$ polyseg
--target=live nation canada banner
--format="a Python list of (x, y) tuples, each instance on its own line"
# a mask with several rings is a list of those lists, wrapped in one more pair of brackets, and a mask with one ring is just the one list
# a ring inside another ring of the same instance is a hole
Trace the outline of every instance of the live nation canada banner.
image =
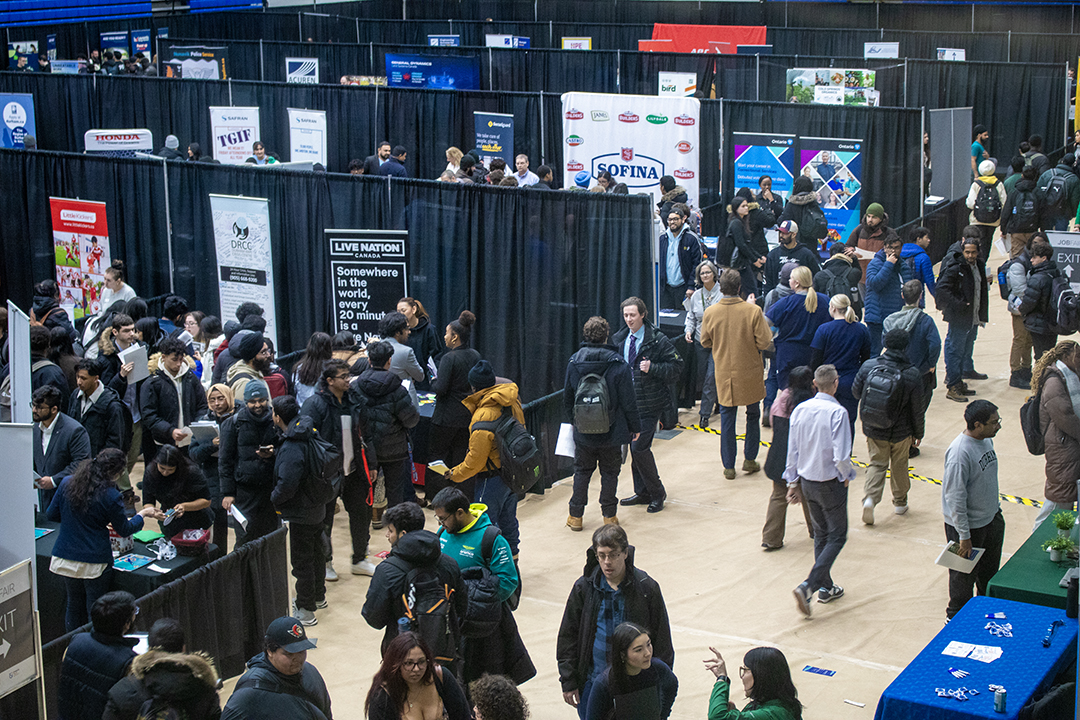
[(573, 187), (575, 175), (585, 169), (594, 179), (603, 171), (610, 172), (616, 183), (625, 183), (631, 193), (651, 193), (657, 201), (662, 194), (659, 183), (662, 176), (671, 175), (686, 191), (691, 205), (697, 206), (699, 191), (699, 130), (700, 102), (695, 98), (583, 93), (562, 94), (563, 139), (566, 144), (563, 187)]

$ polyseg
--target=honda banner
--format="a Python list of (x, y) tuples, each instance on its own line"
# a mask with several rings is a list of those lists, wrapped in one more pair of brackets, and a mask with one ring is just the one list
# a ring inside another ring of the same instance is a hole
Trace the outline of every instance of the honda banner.
[(320, 163), (325, 166), (327, 161), (326, 115), (324, 111), (288, 108), (291, 155), (290, 162), (305, 162)]
[(210, 194), (219, 288), (220, 316), (231, 317), (241, 303), (251, 301), (263, 307), (266, 324), (265, 333), (277, 347), (273, 262), (269, 223), (268, 203), (267, 199)]
[(104, 270), (111, 265), (108, 228), (105, 203), (52, 197), (50, 201), (54, 249), (56, 280), (60, 287), (60, 305), (68, 314), (72, 321), (100, 312), (100, 302), (104, 287)]
[(657, 201), (661, 194), (659, 183), (664, 174), (673, 176), (676, 183), (686, 190), (691, 205), (697, 205), (699, 190), (699, 153), (698, 148), (700, 104), (697, 99), (653, 96), (579, 93), (562, 94), (563, 135), (566, 146), (563, 185), (573, 188), (575, 175), (585, 169), (594, 179), (602, 172), (609, 171), (616, 183), (625, 183), (630, 193), (651, 193)]
[(710, 53), (735, 54), (739, 45), (763, 45), (767, 44), (765, 26), (690, 25), (654, 23), (652, 40), (671, 40), (670, 47), (663, 51), (685, 53)]
[(260, 139), (260, 120), (258, 107), (210, 107), (212, 136), (213, 140), (213, 158), (224, 164), (241, 164), (253, 154), (253, 143)]
[(84, 134), (84, 148), (87, 153), (115, 157), (135, 157), (137, 152), (152, 154), (154, 150), (153, 137), (151, 131), (147, 129), (91, 129)]

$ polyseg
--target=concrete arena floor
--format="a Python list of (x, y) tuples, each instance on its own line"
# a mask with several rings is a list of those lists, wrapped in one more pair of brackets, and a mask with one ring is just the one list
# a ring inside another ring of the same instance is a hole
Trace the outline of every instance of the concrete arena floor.
[[(932, 564), (944, 542), (939, 486), (913, 479), (906, 516), (894, 516), (887, 498), (878, 508), (873, 528), (860, 523), (863, 470), (849, 492), (849, 537), (834, 569), (835, 580), (845, 588), (845, 597), (826, 606), (816, 603), (809, 621), (797, 611), (791, 591), (808, 573), (814, 554), (800, 510), (789, 512), (785, 548), (768, 554), (760, 549), (762, 524), (771, 483), (762, 473), (725, 480), (720, 469), (718, 436), (688, 429), (672, 439), (653, 445), (669, 498), (664, 512), (647, 516), (644, 507), (620, 508), (619, 517), (636, 549), (636, 563), (659, 582), (670, 614), (680, 689), (671, 717), (680, 720), (705, 717), (713, 678), (702, 664), (711, 645), (723, 652), (736, 683), (731, 696), (741, 708), (745, 701), (736, 673), (744, 652), (757, 645), (776, 645), (787, 655), (807, 720), (872, 719), (879, 695), (942, 627), (947, 596), (946, 571)], [(584, 532), (574, 533), (565, 527), (570, 481), (563, 481), (542, 497), (531, 495), (519, 505), (524, 595), (515, 619), (539, 673), (522, 687), (534, 718), (575, 720), (575, 711), (563, 703), (555, 659), (556, 636), (568, 592), (581, 571), (590, 535), (600, 523), (597, 475), (590, 489)], [(381, 632), (368, 627), (360, 615), (369, 579), (348, 574), (348, 567), (339, 561), (340, 582), (328, 584), (329, 609), (317, 612), (318, 625), (308, 630), (320, 645), (308, 656), (327, 680), (337, 718), (363, 718), (363, 702), (378, 664)], [(978, 395), (999, 405), (1004, 423), (995, 443), (1000, 463), (1000, 484), (1002, 492), (1039, 501), (1043, 496), (1043, 459), (1028, 455), (1019, 429), (1018, 410), (1028, 393), (1008, 387), (1011, 325), (1004, 303), (991, 288), (991, 321), (980, 333), (975, 349), (976, 367), (991, 379), (968, 382)], [(963, 405), (948, 400), (939, 386), (929, 409), (922, 454), (910, 462), (916, 474), (941, 479), (945, 449), (963, 428)], [(1002, 502), (1006, 522), (1005, 559), (1025, 540), (1038, 510)], [(347, 516), (342, 510), (335, 521), (336, 557), (347, 558)], [(854, 458), (865, 463), (868, 455), (860, 424), (854, 444)], [(633, 492), (628, 463), (620, 476), (620, 498)], [(389, 549), (382, 531), (373, 531), (371, 553)], [(806, 664), (836, 671), (833, 677), (801, 672)], [(696, 423), (697, 410), (683, 410), (681, 422)], [(433, 514), (428, 509), (428, 529), (437, 529)], [(946, 327), (931, 308), (944, 339)], [(236, 679), (227, 682), (223, 704)], [(769, 442), (771, 432), (763, 428), (762, 441)], [(944, 373), (943, 359), (938, 366), (939, 383)]]

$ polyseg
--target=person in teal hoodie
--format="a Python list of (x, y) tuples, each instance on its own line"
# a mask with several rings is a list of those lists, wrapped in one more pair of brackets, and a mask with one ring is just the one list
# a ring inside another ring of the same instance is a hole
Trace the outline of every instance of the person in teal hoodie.
[[(900, 258), (907, 264), (913, 278), (921, 281), (925, 289), (931, 296), (935, 296), (936, 286), (933, 268), (933, 263), (926, 251), (931, 241), (929, 230), (921, 226), (913, 229), (909, 236), (909, 241), (903, 244)], [(925, 298), (921, 298), (919, 307), (925, 308)]]

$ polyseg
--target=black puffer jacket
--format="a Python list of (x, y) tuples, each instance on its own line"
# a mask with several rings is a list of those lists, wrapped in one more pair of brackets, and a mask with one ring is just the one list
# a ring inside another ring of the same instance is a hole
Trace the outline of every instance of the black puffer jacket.
[[(988, 313), (989, 297), (984, 262), (979, 258), (973, 267), (965, 260), (961, 250), (952, 254), (947, 268), (944, 259), (935, 297), (937, 308), (942, 312), (944, 320), (948, 323), (955, 322), (967, 323), (980, 322), (988, 322)], [(974, 319), (973, 306), (976, 291), (979, 293), (979, 317)]]
[[(885, 408), (878, 408), (879, 414), (891, 416), (893, 420), (892, 425), (885, 427), (879, 427), (868, 421), (866, 411), (860, 412), (863, 422), (864, 433), (867, 437), (882, 441), (897, 442), (907, 437), (921, 439), (924, 435), (924, 411), (922, 378), (919, 370), (910, 363), (905, 352), (891, 349), (887, 349), (881, 356), (867, 360), (860, 368), (853, 382), (851, 393), (858, 401), (862, 396), (866, 378), (875, 367), (888, 366), (901, 372), (902, 383), (895, 389), (895, 395), (890, 397)], [(870, 401), (869, 397), (862, 405), (865, 409), (865, 403)]]
[(86, 430), (90, 440), (92, 456), (95, 456), (104, 449), (111, 448), (127, 450), (130, 438), (125, 423), (125, 417), (121, 403), (116, 393), (107, 387), (103, 387), (101, 395), (83, 414), (81, 393), (73, 393), (70, 397), (67, 414), (82, 425)]
[(106, 635), (93, 631), (77, 635), (68, 647), (61, 666), (58, 699), (59, 717), (65, 720), (99, 720), (104, 714), (108, 694), (113, 685), (126, 675), (128, 667), (136, 655), (132, 648), (138, 641), (134, 638)]
[(292, 421), (284, 432), (284, 440), (276, 453), (274, 469), (275, 484), (271, 494), (271, 500), (280, 513), (283, 520), (305, 525), (315, 525), (321, 523), (325, 516), (325, 497), (321, 503), (312, 493), (311, 465), (307, 462), (309, 445), (316, 434), (311, 417), (300, 415)]
[(1018, 309), (1026, 328), (1030, 333), (1042, 335), (1056, 334), (1057, 308), (1053, 305), (1052, 286), (1054, 278), (1060, 277), (1061, 273), (1055, 261), (1051, 258), (1038, 265), (1034, 265), (1028, 276), (1025, 291)]
[[(683, 362), (671, 341), (652, 324), (645, 322), (643, 340), (637, 351), (637, 356), (632, 369), (638, 411), (641, 418), (664, 418), (674, 410), (673, 386), (681, 371)], [(625, 326), (613, 338), (614, 345), (621, 351), (622, 345), (629, 335), (629, 329)], [(645, 373), (640, 370), (640, 362), (648, 358), (651, 362), (650, 372)], [(669, 424), (664, 422), (665, 428)]]
[[(557, 658), (560, 682), (564, 692), (582, 689), (589, 676), (593, 658), (593, 648), (601, 599), (601, 583), (608, 583), (590, 546), (582, 576), (574, 583), (566, 605), (557, 638)], [(655, 657), (674, 668), (674, 653), (667, 610), (658, 583), (647, 574), (633, 565), (634, 547), (629, 545), (626, 561), (626, 575), (620, 587), (624, 602), (623, 621), (637, 623), (649, 629)]]
[(220, 490), (223, 497), (235, 497), (237, 486), (270, 489), (274, 484), (274, 458), (258, 458), (256, 452), (260, 446), (275, 444), (277, 433), (272, 420), (272, 410), (268, 407), (263, 417), (256, 417), (246, 406), (222, 423), (220, 430), (219, 461)]
[[(173, 444), (172, 431), (177, 429), (180, 416), (180, 399), (177, 394), (176, 387), (163, 368), (159, 368), (153, 375), (146, 379), (139, 394), (140, 407), (143, 428), (157, 444)], [(185, 425), (204, 417), (208, 409), (204, 387), (191, 369), (184, 365), (184, 371), (181, 377), (181, 387), (183, 402), (183, 420)]]
[(66, 311), (61, 308), (56, 300), (50, 297), (35, 295), (33, 299), (32, 311), (38, 322), (43, 322), (44, 327), (51, 329), (55, 327), (62, 327), (67, 331), (73, 343), (81, 348), (79, 334), (74, 329)]
[(674, 205), (679, 203), (686, 204), (688, 201), (688, 194), (683, 186), (675, 185), (671, 190), (664, 193), (657, 204), (662, 227), (667, 228), (668, 218)]
[(361, 412), (361, 427), (364, 437), (373, 442), (379, 462), (398, 460), (408, 456), (408, 429), (414, 427), (419, 421), (419, 411), (413, 403), (408, 392), (401, 384), (401, 379), (390, 371), (368, 367), (357, 379), (356, 386), (364, 398), (364, 406)]
[[(359, 406), (363, 400), (352, 384), (340, 402), (326, 386), (325, 380), (320, 380), (316, 393), (306, 400), (301, 411), (301, 415), (311, 418), (315, 430), (321, 438), (335, 446), (339, 452), (344, 452), (343, 446), (342, 415), (351, 415), (354, 437), (359, 427)], [(350, 474), (356, 470), (358, 458), (354, 456), (352, 467), (345, 469), (345, 474)]]
[(331, 720), (331, 700), (324, 681), (317, 669), (307, 662), (298, 675), (285, 675), (276, 670), (263, 652), (248, 661), (248, 669), (239, 680), (221, 715), (222, 720), (253, 720), (267, 718), (278, 720)]

